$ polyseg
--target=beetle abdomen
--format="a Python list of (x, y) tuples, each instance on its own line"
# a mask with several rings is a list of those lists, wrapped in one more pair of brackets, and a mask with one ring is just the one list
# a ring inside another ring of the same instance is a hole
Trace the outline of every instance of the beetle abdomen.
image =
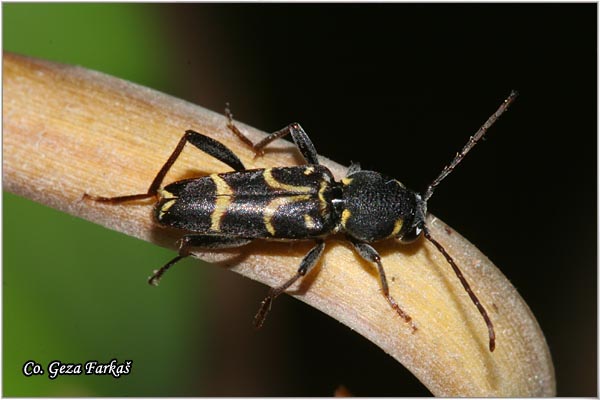
[(330, 173), (324, 166), (305, 166), (263, 169), (209, 175), (204, 177), (176, 182), (167, 186), (160, 192), (161, 198), (156, 208), (156, 220), (161, 224), (200, 233), (260, 238), (302, 239), (320, 236), (330, 232), (335, 225), (332, 215), (331, 200), (334, 182)]

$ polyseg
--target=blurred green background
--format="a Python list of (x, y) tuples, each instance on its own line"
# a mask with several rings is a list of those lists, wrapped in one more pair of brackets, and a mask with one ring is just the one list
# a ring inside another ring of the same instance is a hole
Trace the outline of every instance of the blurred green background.
[[(167, 251), (124, 235), (118, 234), (4, 192), (4, 270), (3, 283), (4, 295), (3, 370), (4, 396), (172, 396), (190, 394), (196, 377), (201, 377), (208, 363), (204, 360), (206, 349), (205, 320), (192, 315), (209, 315), (213, 312), (204, 302), (213, 292), (203, 275), (204, 268), (194, 268), (189, 277), (174, 273), (172, 285), (166, 285), (157, 291), (145, 284), (144, 279), (153, 268), (172, 255)], [(173, 53), (162, 32), (160, 16), (156, 8), (140, 5), (112, 4), (3, 4), (4, 50), (68, 63), (81, 65), (153, 87), (163, 88), (169, 84), (168, 65)], [(23, 377), (21, 366), (28, 360), (34, 360), (44, 366), (56, 359), (68, 363), (83, 363), (88, 360), (107, 362), (114, 358), (121, 362), (133, 360), (132, 374), (117, 380), (109, 377), (60, 377), (53, 381), (43, 377)], [(193, 359), (185, 356), (197, 353)]]
[[(302, 123), (320, 152), (346, 165), (353, 161), (395, 177), (416, 190), (423, 189), (511, 89), (518, 89), (522, 95), (483, 145), (437, 191), (428, 208), (472, 241), (502, 269), (531, 307), (545, 333), (555, 362), (559, 396), (597, 396), (596, 221), (596, 86), (596, 5), (440, 4), (69, 4), (3, 4), (3, 50), (90, 68), (159, 90), (220, 112), (229, 100), (237, 119), (270, 132), (296, 120)], [(399, 364), (354, 332), (288, 296), (281, 297), (262, 331), (255, 332), (250, 322), (267, 288), (223, 269), (187, 259), (157, 289), (146, 284), (146, 277), (174, 253), (108, 230), (4, 192), (3, 197), (3, 396), (329, 396), (340, 383), (359, 396), (425, 396), (429, 392)], [(131, 375), (116, 379), (108, 377), (24, 377), (20, 371), (26, 361), (83, 363), (88, 360), (111, 361), (134, 360)]]

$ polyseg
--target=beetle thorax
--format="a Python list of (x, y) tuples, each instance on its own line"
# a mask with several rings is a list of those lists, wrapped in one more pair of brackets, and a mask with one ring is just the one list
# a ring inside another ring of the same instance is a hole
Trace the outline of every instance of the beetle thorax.
[(376, 172), (370, 171), (357, 171), (342, 180), (342, 201), (340, 205), (340, 211), (341, 219), (340, 224), (341, 230), (357, 240), (371, 242), (394, 237), (402, 240), (406, 235), (408, 240), (415, 231), (415, 226), (422, 226), (426, 209), (420, 195), (406, 188), (399, 181), (387, 178)]

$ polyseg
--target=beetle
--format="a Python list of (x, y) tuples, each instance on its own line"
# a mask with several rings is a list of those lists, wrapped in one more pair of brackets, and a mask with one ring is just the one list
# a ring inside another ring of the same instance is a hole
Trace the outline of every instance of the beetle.
[[(397, 180), (388, 178), (378, 172), (362, 170), (358, 163), (352, 163), (342, 181), (336, 181), (329, 169), (320, 164), (315, 147), (299, 123), (294, 123), (269, 135), (256, 144), (251, 141), (234, 125), (232, 113), (226, 107), (227, 128), (260, 156), (268, 144), (289, 134), (305, 161), (305, 165), (247, 170), (238, 157), (224, 145), (216, 140), (192, 130), (187, 130), (170, 156), (155, 177), (146, 193), (112, 197), (95, 196), (84, 194), (84, 198), (103, 203), (115, 204), (157, 197), (154, 216), (159, 225), (190, 231), (179, 240), (178, 255), (152, 274), (148, 283), (156, 285), (164, 273), (177, 262), (190, 255), (192, 249), (220, 249), (240, 247), (257, 239), (298, 240), (312, 240), (315, 244), (302, 260), (295, 275), (279, 286), (270, 289), (254, 319), (255, 327), (262, 326), (273, 300), (306, 274), (317, 264), (325, 249), (325, 237), (335, 233), (342, 233), (360, 257), (377, 266), (383, 295), (394, 311), (416, 330), (411, 318), (390, 294), (386, 276), (380, 256), (371, 244), (393, 238), (403, 243), (413, 242), (423, 236), (435, 246), (448, 262), (484, 320), (488, 329), (490, 352), (495, 350), (495, 330), (487, 312), (472, 290), (457, 264), (441, 244), (433, 238), (426, 224), (427, 204), (437, 186), (462, 160), (517, 97), (517, 91), (512, 92), (422, 194), (410, 190)], [(161, 188), (163, 180), (187, 143), (228, 165), (233, 171), (177, 181)]]

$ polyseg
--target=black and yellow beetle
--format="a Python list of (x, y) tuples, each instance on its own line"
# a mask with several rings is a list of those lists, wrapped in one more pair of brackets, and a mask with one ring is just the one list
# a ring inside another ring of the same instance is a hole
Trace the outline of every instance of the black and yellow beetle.
[[(165, 271), (181, 259), (190, 255), (191, 249), (219, 249), (239, 247), (257, 239), (298, 240), (312, 240), (316, 244), (304, 257), (295, 275), (281, 286), (270, 289), (253, 321), (258, 328), (262, 325), (273, 300), (309, 271), (318, 262), (325, 248), (324, 238), (335, 233), (343, 234), (361, 257), (377, 266), (383, 294), (393, 309), (407, 322), (411, 323), (411, 317), (403, 311), (390, 294), (384, 269), (379, 254), (370, 244), (385, 239), (397, 239), (404, 243), (412, 242), (423, 235), (443, 254), (484, 319), (489, 333), (489, 350), (495, 349), (495, 335), (493, 325), (486, 311), (473, 292), (456, 264), (440, 243), (432, 237), (426, 225), (427, 203), (435, 188), (456, 166), (516, 98), (517, 94), (514, 90), (432, 183), (422, 195), (407, 188), (397, 180), (387, 178), (377, 172), (362, 170), (358, 164), (351, 165), (345, 178), (338, 182), (327, 168), (321, 165), (312, 142), (298, 123), (293, 123), (254, 144), (234, 125), (231, 113), (227, 110), (229, 129), (258, 154), (271, 142), (289, 134), (305, 159), (307, 165), (248, 170), (234, 153), (218, 141), (191, 130), (186, 131), (173, 152), (156, 176), (146, 193), (114, 197), (83, 196), (94, 201), (114, 204), (156, 197), (155, 218), (159, 224), (192, 232), (183, 236), (179, 243), (179, 254), (151, 276), (148, 282), (156, 284)], [(160, 189), (164, 177), (188, 142), (231, 167), (234, 171), (178, 181)]]

